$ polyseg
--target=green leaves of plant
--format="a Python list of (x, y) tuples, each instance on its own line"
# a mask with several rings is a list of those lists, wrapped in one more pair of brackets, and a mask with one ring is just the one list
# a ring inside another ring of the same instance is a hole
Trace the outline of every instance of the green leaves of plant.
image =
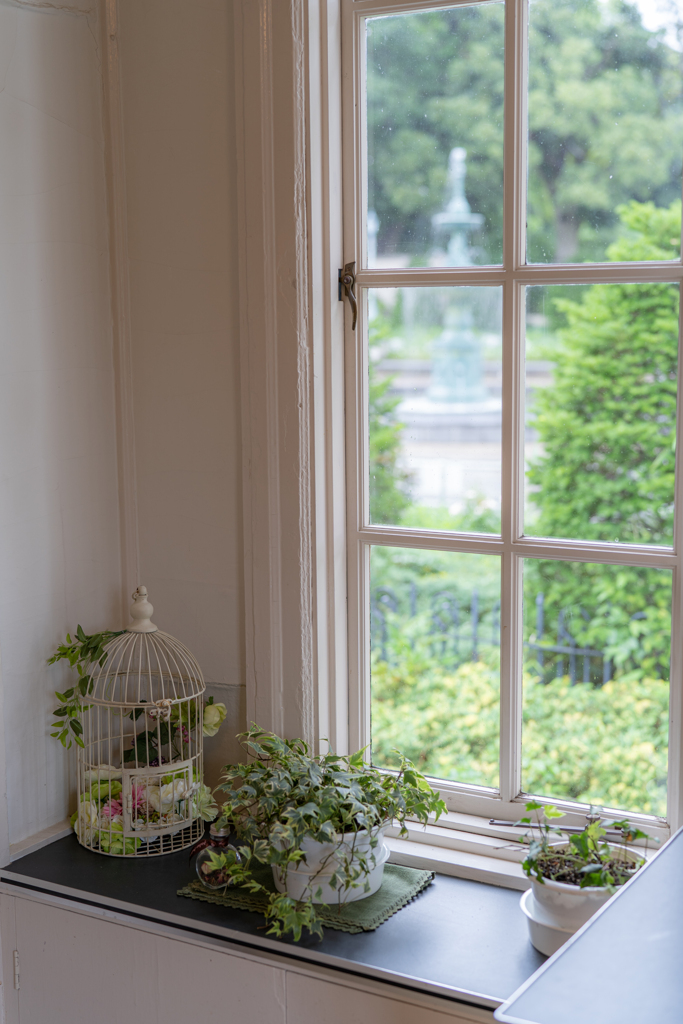
[[(91, 675), (86, 672), (85, 667), (92, 664), (102, 665), (106, 659), (105, 646), (124, 631), (106, 631), (90, 635), (85, 634), (80, 624), (76, 630), (76, 639), (72, 641), (71, 634), (66, 634), (66, 643), (58, 646), (57, 650), (48, 660), (48, 664), (53, 664), (60, 660), (67, 660), (71, 667), (75, 667), (80, 677), (77, 686), (69, 688), (64, 693), (54, 691), (60, 705), (53, 713), (58, 720), (51, 727), (57, 731), (51, 733), (52, 737), (58, 739), (67, 750), (74, 740), (79, 746), (84, 747), (82, 737), (83, 731), (79, 716), (88, 706), (82, 704), (82, 699), (92, 693), (94, 686), (94, 681)], [(69, 722), (59, 721), (66, 718)]]
[[(529, 818), (521, 820), (538, 829), (538, 836), (531, 835), (521, 838), (529, 843), (528, 855), (521, 865), (526, 874), (543, 884), (546, 878), (574, 884), (578, 877), (580, 887), (604, 887), (613, 888), (624, 883), (644, 863), (643, 859), (635, 862), (629, 857), (625, 846), (619, 849), (603, 841), (606, 835), (605, 824), (600, 819), (591, 821), (581, 833), (570, 835), (566, 846), (549, 844), (550, 833), (560, 834), (561, 830), (549, 824), (548, 819), (564, 816), (556, 808), (533, 801), (526, 804), (526, 809), (536, 811), (536, 821), (532, 823)], [(625, 845), (635, 838), (650, 839), (647, 834), (631, 826), (627, 820), (607, 824), (621, 830)]]
[[(255, 727), (240, 736), (243, 745), (256, 757), (250, 763), (226, 766), (219, 789), (226, 793), (221, 820), (232, 824), (244, 846), (240, 877), (255, 884), (250, 865), (269, 864), (284, 870), (306, 858), (301, 846), (305, 839), (337, 844), (331, 883), (339, 892), (341, 902), (347, 892), (358, 887), (367, 888), (367, 878), (374, 865), (378, 830), (395, 819), (404, 830), (407, 817), (426, 823), (432, 814), (436, 819), (447, 808), (413, 764), (400, 754), (400, 769), (387, 774), (364, 761), (364, 750), (345, 757), (332, 753), (311, 757), (308, 746), (300, 739), (286, 740)], [(297, 904), (284, 895), (270, 893), (267, 915), (272, 935), (292, 934), (298, 940), (304, 928), (317, 935), (322, 934), (315, 910), (309, 899)], [(361, 834), (370, 836), (370, 853), (356, 851), (350, 856), (339, 845), (344, 836)]]

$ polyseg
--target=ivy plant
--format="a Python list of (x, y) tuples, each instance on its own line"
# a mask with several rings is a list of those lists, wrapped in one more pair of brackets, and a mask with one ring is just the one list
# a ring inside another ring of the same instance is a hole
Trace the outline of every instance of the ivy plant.
[(67, 660), (72, 668), (76, 668), (79, 678), (77, 684), (64, 692), (54, 691), (60, 705), (52, 712), (56, 719), (52, 724), (53, 731), (51, 736), (60, 740), (64, 747), (71, 748), (73, 739), (79, 746), (84, 747), (82, 736), (81, 712), (89, 707), (82, 702), (93, 691), (94, 681), (91, 674), (94, 668), (103, 665), (106, 659), (105, 645), (125, 631), (104, 631), (88, 635), (84, 633), (82, 627), (78, 624), (74, 639), (68, 633), (66, 637), (66, 643), (59, 645), (54, 655), (48, 659), (48, 664), (53, 664), (61, 660)]
[[(280, 936), (290, 933), (298, 941), (304, 928), (322, 938), (322, 928), (312, 900), (320, 895), (320, 888), (298, 903), (286, 894), (272, 892), (257, 879), (258, 869), (271, 865), (286, 876), (287, 869), (305, 859), (302, 843), (306, 839), (332, 844), (327, 862), (335, 869), (329, 882), (338, 893), (340, 905), (358, 887), (369, 890), (368, 877), (375, 864), (374, 852), (382, 828), (392, 822), (399, 823), (402, 835), (407, 834), (406, 819), (413, 819), (426, 824), (431, 814), (436, 820), (447, 807), (412, 762), (399, 754), (399, 769), (388, 773), (365, 762), (363, 750), (347, 757), (335, 754), (313, 755), (302, 739), (286, 740), (255, 726), (238, 737), (253, 759), (248, 763), (225, 766), (219, 790), (226, 794), (218, 826), (233, 826), (240, 858), (230, 849), (216, 854), (216, 869), (224, 871), (229, 884), (241, 885), (267, 897), (266, 917), (270, 925), (268, 933)], [(370, 840), (361, 850), (355, 846), (361, 836)]]
[[(589, 823), (581, 833), (570, 835), (565, 846), (552, 841), (553, 837), (561, 835), (562, 831), (553, 821), (564, 816), (555, 806), (532, 801), (526, 804), (526, 810), (535, 813), (535, 818), (525, 817), (519, 822), (530, 826), (531, 835), (522, 837), (522, 841), (529, 843), (529, 851), (521, 866), (526, 874), (543, 885), (547, 879), (582, 887), (606, 887), (611, 890), (625, 883), (645, 862), (643, 857), (634, 861), (627, 848), (628, 844), (640, 839), (649, 840), (648, 834), (633, 826), (625, 819), (603, 822), (599, 816), (589, 816)], [(605, 841), (606, 827), (621, 832), (621, 844), (617, 846)], [(533, 834), (533, 828), (538, 829), (538, 835)]]

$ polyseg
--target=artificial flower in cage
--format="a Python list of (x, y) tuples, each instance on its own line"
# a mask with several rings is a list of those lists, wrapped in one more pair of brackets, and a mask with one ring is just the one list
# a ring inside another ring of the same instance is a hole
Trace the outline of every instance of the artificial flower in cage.
[(217, 815), (219, 809), (210, 787), (202, 783), (193, 799), (192, 810), (193, 817), (198, 817), (205, 821), (213, 821)]
[(212, 737), (217, 733), (227, 714), (227, 709), (224, 703), (215, 703), (211, 700), (204, 706), (203, 721), (203, 732), (204, 736)]

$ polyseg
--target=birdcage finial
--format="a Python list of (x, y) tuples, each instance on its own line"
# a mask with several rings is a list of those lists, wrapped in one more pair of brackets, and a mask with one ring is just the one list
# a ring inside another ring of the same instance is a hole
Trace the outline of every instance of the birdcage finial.
[(133, 621), (127, 628), (128, 632), (148, 633), (158, 631), (158, 627), (150, 621), (154, 609), (147, 597), (147, 590), (145, 586), (139, 586), (132, 595), (133, 601), (130, 612)]

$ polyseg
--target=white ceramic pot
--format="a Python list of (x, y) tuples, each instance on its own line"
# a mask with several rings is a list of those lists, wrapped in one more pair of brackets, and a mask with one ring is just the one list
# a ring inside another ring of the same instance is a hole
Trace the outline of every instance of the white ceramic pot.
[(531, 943), (535, 948), (546, 956), (550, 956), (560, 948), (571, 936), (574, 932), (570, 929), (562, 929), (551, 923), (546, 919), (542, 909), (535, 901), (532, 889), (528, 889), (522, 895), (520, 902), (521, 908), (527, 919)]
[[(545, 920), (556, 927), (574, 932), (584, 925), (594, 913), (610, 899), (613, 894), (607, 887), (581, 887), (548, 879), (541, 883), (532, 878), (531, 883), (535, 902), (542, 908)], [(635, 865), (643, 859), (629, 849), (624, 856)], [(567, 843), (552, 844), (559, 849), (567, 848)], [(624, 853), (623, 848), (611, 847), (616, 852)]]
[[(541, 952), (550, 955), (565, 941), (585, 924), (614, 894), (606, 887), (582, 887), (547, 879), (542, 883), (532, 878), (530, 892), (525, 893), (522, 902), (522, 909), (527, 917), (532, 944)], [(633, 851), (629, 850), (625, 853), (626, 859), (636, 864), (643, 859)], [(568, 847), (566, 843), (552, 844), (560, 849)], [(624, 852), (622, 847), (611, 847), (615, 851)]]
[[(273, 865), (273, 876), (276, 889), (296, 900), (310, 899), (315, 904), (332, 904), (353, 902), (374, 894), (381, 886), (384, 868), (390, 852), (384, 841), (384, 831), (380, 830), (376, 833), (378, 841), (373, 850), (368, 832), (348, 833), (341, 843), (321, 843), (305, 838), (301, 847), (306, 857), (297, 864), (288, 867), (285, 878), (280, 869)], [(370, 858), (374, 856), (374, 865), (367, 876), (359, 878), (355, 886), (345, 890), (332, 887), (331, 878), (340, 865), (345, 863), (347, 856), (354, 856), (356, 852), (365, 854)], [(367, 881), (369, 890), (364, 889)]]

